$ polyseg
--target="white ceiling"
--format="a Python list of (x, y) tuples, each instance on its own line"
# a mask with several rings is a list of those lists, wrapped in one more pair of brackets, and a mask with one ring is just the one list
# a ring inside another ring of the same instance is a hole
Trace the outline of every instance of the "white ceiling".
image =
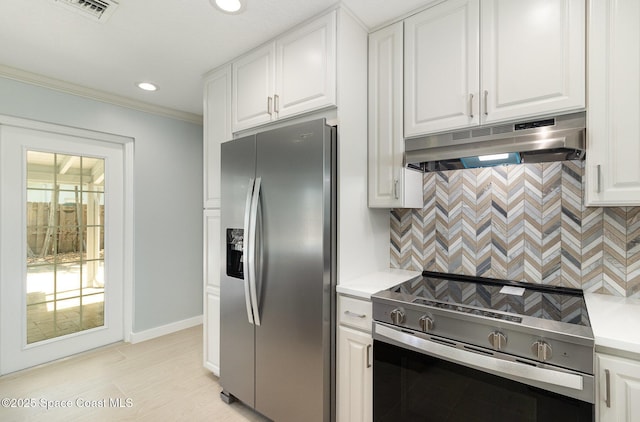
[[(248, 0), (245, 12), (236, 16), (219, 13), (207, 0), (121, 0), (113, 15), (103, 24), (70, 11), (56, 4), (56, 0), (0, 0), (0, 66), (17, 69), (134, 100), (197, 115), (202, 115), (202, 76), (208, 71), (278, 35), (290, 27), (335, 5), (336, 0)], [(428, 0), (343, 0), (344, 4), (355, 13), (367, 27), (372, 28), (415, 9)], [(161, 89), (153, 93), (140, 91), (134, 84), (143, 80), (155, 82)]]

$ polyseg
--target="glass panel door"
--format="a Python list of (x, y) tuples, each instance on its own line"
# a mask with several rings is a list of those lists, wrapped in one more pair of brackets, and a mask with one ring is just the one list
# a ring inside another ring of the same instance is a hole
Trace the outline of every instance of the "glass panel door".
[(125, 233), (125, 223), (131, 215), (125, 200), (132, 186), (125, 169), (125, 150), (132, 154), (131, 139), (77, 129), (49, 125), (46, 130), (0, 125), (0, 262), (0, 375), (123, 340), (125, 331), (125, 281), (130, 274), (125, 255), (131, 246), (129, 234)]

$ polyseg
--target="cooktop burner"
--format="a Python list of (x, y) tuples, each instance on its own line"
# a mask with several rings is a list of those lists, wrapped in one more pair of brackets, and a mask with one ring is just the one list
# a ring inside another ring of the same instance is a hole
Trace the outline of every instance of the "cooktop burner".
[(375, 294), (371, 296), (374, 324), (390, 327), (395, 327), (403, 332), (414, 332), (438, 341), (454, 341), (503, 353), (592, 374), (593, 364), (594, 339), (582, 290), (517, 282), (430, 272), (423, 272), (421, 276)]
[(422, 277), (410, 280), (395, 287), (390, 291), (406, 296), (407, 302), (425, 305), (520, 323), (523, 316), (545, 319), (589, 327), (590, 324), (582, 292), (578, 290), (546, 286), (537, 286), (523, 283), (507, 282), (491, 279), (484, 279), (438, 273), (424, 272)]

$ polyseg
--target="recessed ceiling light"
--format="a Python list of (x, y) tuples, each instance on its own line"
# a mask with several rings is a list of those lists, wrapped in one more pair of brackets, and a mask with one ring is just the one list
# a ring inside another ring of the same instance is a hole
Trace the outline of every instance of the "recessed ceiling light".
[(210, 0), (211, 4), (220, 10), (226, 13), (235, 14), (242, 12), (244, 9), (244, 3), (240, 0)]
[(159, 88), (157, 86), (152, 83), (148, 82), (141, 82), (136, 85), (141, 89), (147, 91), (155, 91)]

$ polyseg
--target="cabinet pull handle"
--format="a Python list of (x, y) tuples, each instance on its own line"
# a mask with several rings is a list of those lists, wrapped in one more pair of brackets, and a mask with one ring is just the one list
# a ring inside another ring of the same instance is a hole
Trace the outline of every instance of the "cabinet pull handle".
[(345, 315), (354, 317), (361, 318), (361, 319), (366, 318), (366, 315), (364, 314), (358, 314), (348, 310), (344, 312)]
[(602, 189), (601, 182), (601, 165), (598, 164), (596, 167), (596, 179), (597, 177), (596, 184), (596, 193), (601, 193), (601, 187)]
[(394, 179), (394, 195), (395, 199), (399, 199), (398, 189), (398, 185), (399, 181), (398, 179)]
[(273, 114), (272, 109), (272, 100), (273, 100), (271, 96), (268, 97), (267, 106), (267, 113), (271, 116)]
[(606, 392), (605, 403), (608, 409), (609, 408), (610, 408), (611, 403), (610, 388), (610, 371), (607, 369), (605, 369), (605, 382)]
[(279, 113), (279, 95), (275, 94), (274, 97), (274, 111), (275, 113)]
[(469, 116), (472, 120), (474, 116), (473, 111), (473, 98), (474, 96), (472, 92), (470, 95), (469, 93)]
[(487, 116), (488, 114), (488, 90), (485, 90), (484, 93), (484, 115)]
[(372, 346), (371, 344), (368, 344), (366, 350), (366, 355), (367, 353), (366, 360), (366, 368), (370, 368), (372, 366), (370, 358), (370, 353)]

